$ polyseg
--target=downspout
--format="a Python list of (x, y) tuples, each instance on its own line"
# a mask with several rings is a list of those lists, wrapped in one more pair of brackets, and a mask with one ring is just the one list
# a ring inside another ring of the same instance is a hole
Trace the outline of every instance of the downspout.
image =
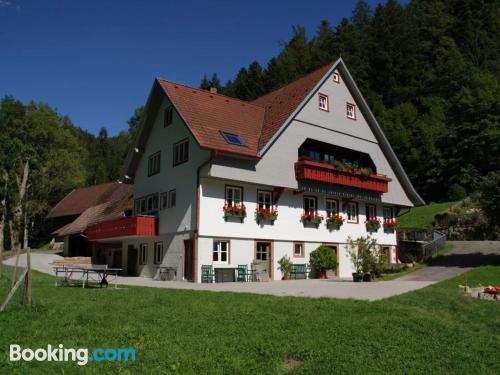
[(195, 208), (195, 226), (193, 230), (193, 251), (192, 272), (193, 282), (196, 283), (197, 277), (197, 268), (198, 236), (198, 232), (200, 216), (200, 173), (202, 168), (211, 163), (213, 159), (217, 154), (216, 150), (211, 150), (210, 157), (200, 165), (197, 169), (196, 189)]

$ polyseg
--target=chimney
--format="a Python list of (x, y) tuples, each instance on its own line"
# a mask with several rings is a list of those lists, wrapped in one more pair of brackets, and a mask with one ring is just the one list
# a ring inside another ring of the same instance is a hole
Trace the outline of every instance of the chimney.
[(217, 88), (215, 87), (210, 87), (210, 93), (215, 93), (216, 95), (217, 91)]

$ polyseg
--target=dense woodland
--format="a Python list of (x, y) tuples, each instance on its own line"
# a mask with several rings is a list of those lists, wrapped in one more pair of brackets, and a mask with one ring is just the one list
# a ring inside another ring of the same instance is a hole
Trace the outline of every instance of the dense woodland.
[[(222, 84), (215, 73), (202, 79), (200, 88), (216, 87), (224, 94), (246, 100), (252, 100), (342, 56), (382, 127), (416, 188), (426, 201), (457, 200), (475, 191), (488, 173), (499, 171), (500, 147), (500, 63), (499, 55), (500, 5), (496, 0), (413, 0), (404, 5), (390, 1), (371, 10), (364, 1), (358, 1), (351, 16), (334, 26), (322, 20), (312, 38), (302, 26), (295, 26), (290, 40), (282, 43), (281, 52), (263, 67), (256, 61), (241, 69), (234, 79)], [(0, 105), (0, 248), (4, 242), (1, 234), (7, 233), (6, 246), (24, 246), (27, 238), (33, 247), (48, 239), (43, 219), (50, 208), (73, 188), (117, 179), (127, 150), (139, 123), (143, 108), (137, 108), (128, 121), (129, 129), (114, 137), (108, 137), (105, 127), (95, 136), (73, 125), (69, 118), (61, 116), (46, 104), (36, 103), (24, 104), (11, 97), (4, 97)], [(498, 174), (490, 174), (490, 181), (500, 181)]]

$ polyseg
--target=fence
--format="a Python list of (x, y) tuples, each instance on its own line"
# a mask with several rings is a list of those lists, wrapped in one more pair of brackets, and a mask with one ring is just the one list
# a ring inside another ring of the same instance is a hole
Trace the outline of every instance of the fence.
[(399, 250), (399, 257), (402, 262), (406, 263), (415, 261), (420, 262), (437, 255), (439, 251), (446, 243), (446, 235), (438, 231), (432, 230), (406, 230), (398, 232)]

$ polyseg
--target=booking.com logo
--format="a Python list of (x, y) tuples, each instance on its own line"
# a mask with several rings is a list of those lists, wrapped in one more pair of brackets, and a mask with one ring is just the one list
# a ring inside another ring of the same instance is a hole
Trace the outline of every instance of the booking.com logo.
[(76, 362), (81, 366), (85, 365), (89, 362), (102, 362), (129, 361), (135, 362), (136, 354), (135, 349), (129, 348), (122, 348), (118, 349), (112, 348), (96, 348), (89, 355), (89, 349), (85, 348), (64, 348), (63, 344), (59, 344), (56, 348), (49, 344), (46, 348), (36, 348), (38, 349), (23, 348), (19, 345), (15, 344), (10, 344), (10, 361), (25, 361), (30, 362), (34, 360), (41, 362), (47, 361), (52, 362)]

